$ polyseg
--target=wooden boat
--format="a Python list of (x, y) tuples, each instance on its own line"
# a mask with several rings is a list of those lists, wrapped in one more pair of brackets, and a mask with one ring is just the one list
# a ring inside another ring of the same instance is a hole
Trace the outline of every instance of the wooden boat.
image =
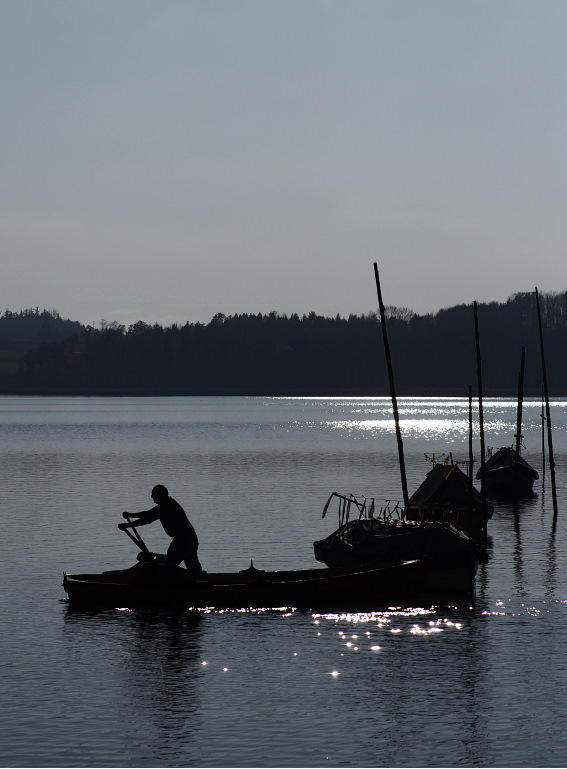
[(451, 524), (465, 533), (475, 542), (479, 541), (487, 520), (493, 516), (493, 506), (483, 502), (482, 497), (467, 475), (455, 463), (435, 463), (422, 483), (410, 498), (404, 515), (408, 521), (443, 521)]
[(324, 539), (314, 542), (314, 553), (317, 560), (333, 568), (353, 568), (362, 564), (387, 564), (398, 559), (433, 559), (439, 568), (468, 564), (472, 567), (477, 558), (475, 550), (465, 532), (443, 522), (414, 522), (395, 520), (387, 521), (376, 519), (361, 519), (348, 522)]
[[(480, 556), (478, 545), (464, 529), (456, 525), (450, 520), (426, 518), (423, 514), (413, 520), (408, 520), (406, 512), (397, 505), (392, 509), (387, 505), (375, 515), (373, 502), (367, 511), (366, 501), (362, 502), (352, 495), (347, 496), (334, 492), (329, 498), (323, 511), (324, 518), (334, 497), (339, 500), (339, 517), (337, 529), (325, 538), (313, 543), (315, 559), (333, 568), (352, 568), (370, 563), (386, 565), (398, 561), (415, 559), (435, 563), (438, 569), (466, 568), (474, 573)], [(350, 521), (350, 512), (353, 506), (359, 517)]]
[(523, 391), (525, 360), (525, 348), (522, 346), (520, 367), (518, 375), (517, 417), (516, 424), (515, 447), (502, 447), (489, 457), (483, 467), (479, 468), (476, 477), (482, 481), (483, 477), (486, 490), (491, 496), (503, 500), (511, 500), (533, 496), (533, 484), (539, 477), (538, 472), (525, 460), (521, 456), (522, 436), (522, 419)]
[(402, 562), (385, 566), (370, 566), (347, 569), (320, 568), (291, 571), (263, 571), (252, 567), (236, 573), (206, 573), (196, 578), (184, 569), (170, 566), (159, 560), (143, 561), (127, 569), (96, 574), (64, 574), (63, 585), (72, 608), (98, 609), (126, 607), (235, 608), (269, 608), (292, 607), (303, 609), (345, 610), (349, 611), (377, 609), (401, 603), (408, 605), (425, 600), (431, 603), (444, 601), (471, 600), (475, 571), (463, 566), (441, 570), (432, 560), (422, 559)]
[[(529, 497), (533, 496), (533, 484), (540, 477), (537, 471), (517, 453), (517, 449), (513, 447), (501, 447), (485, 462), (484, 475), (487, 492), (492, 496), (501, 499)], [(482, 468), (477, 473), (477, 478), (481, 478)]]

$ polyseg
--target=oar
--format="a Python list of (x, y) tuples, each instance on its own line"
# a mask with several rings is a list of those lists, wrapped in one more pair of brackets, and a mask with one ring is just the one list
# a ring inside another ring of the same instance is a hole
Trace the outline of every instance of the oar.
[(124, 516), (127, 520), (130, 525), (131, 531), (127, 528), (123, 529), (125, 532), (140, 549), (144, 552), (148, 553), (149, 551), (146, 545), (141, 536), (135, 527), (132, 523), (131, 516), (125, 513)]

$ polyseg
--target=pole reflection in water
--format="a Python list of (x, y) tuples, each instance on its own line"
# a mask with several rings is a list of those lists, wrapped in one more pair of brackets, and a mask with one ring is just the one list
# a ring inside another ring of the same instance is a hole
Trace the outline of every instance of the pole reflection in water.
[(525, 596), (526, 592), (524, 586), (524, 581), (522, 561), (522, 544), (520, 524), (520, 512), (521, 504), (518, 500), (513, 503), (514, 527), (515, 535), (514, 554), (513, 558), (514, 564), (514, 571), (516, 582), (516, 589), (519, 596)]
[(545, 594), (547, 598), (554, 598), (557, 584), (557, 564), (556, 541), (556, 529), (557, 525), (554, 520), (551, 525), (548, 544), (546, 568), (544, 582)]

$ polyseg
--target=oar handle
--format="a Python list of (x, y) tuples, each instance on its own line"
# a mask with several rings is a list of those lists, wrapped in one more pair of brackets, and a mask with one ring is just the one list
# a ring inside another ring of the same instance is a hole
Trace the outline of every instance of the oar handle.
[(124, 530), (125, 532), (143, 552), (149, 552), (147, 547), (141, 536), (137, 530), (132, 522), (132, 518), (128, 513), (124, 513), (124, 516), (130, 525), (131, 531), (126, 528)]

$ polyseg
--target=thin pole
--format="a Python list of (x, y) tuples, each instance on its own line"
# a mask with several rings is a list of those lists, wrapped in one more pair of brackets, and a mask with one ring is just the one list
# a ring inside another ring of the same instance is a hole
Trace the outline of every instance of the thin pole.
[(392, 364), (388, 339), (385, 316), (385, 309), (383, 304), (377, 263), (374, 261), (374, 270), (377, 292), (384, 348), (388, 372), (390, 392), (394, 417), (397, 443), (404, 508), (407, 508), (409, 499), (408, 494), (404, 455), (403, 445), (400, 427)]
[(522, 425), (522, 418), (523, 396), (525, 361), (525, 347), (522, 345), (521, 352), (521, 358), (520, 369), (518, 374), (517, 409), (516, 441), (514, 466), (516, 476), (517, 467), (520, 456), (522, 433), (521, 435)]
[(545, 461), (546, 457), (545, 442), (545, 425), (546, 419), (544, 411), (545, 406), (544, 391), (542, 384), (541, 405), (541, 415), (540, 413), (542, 428), (541, 436), (542, 446), (542, 491), (545, 486), (545, 468), (546, 464)]
[(555, 477), (555, 467), (552, 438), (552, 431), (549, 402), (549, 395), (545, 357), (540, 305), (538, 290), (536, 286), (535, 292), (540, 341), (540, 347), (542, 371), (544, 393), (545, 399), (545, 410), (547, 426), (548, 448), (549, 462), (553, 508), (553, 524), (557, 522), (558, 512)]
[(485, 448), (484, 431), (483, 408), (483, 397), (482, 374), (481, 358), (478, 319), (477, 303), (475, 299), (473, 304), (473, 308), (475, 332), (476, 352), (477, 380), (478, 388), (479, 412), (480, 444), (481, 452), (481, 490), (482, 508), (484, 516), (483, 527), (483, 532), (486, 538), (487, 529), (486, 526), (487, 515), (486, 517), (486, 502), (485, 475)]
[(468, 388), (469, 404), (468, 408), (469, 424), (468, 444), (469, 456), (469, 481), (472, 492), (473, 480), (473, 423), (472, 400), (472, 384)]

